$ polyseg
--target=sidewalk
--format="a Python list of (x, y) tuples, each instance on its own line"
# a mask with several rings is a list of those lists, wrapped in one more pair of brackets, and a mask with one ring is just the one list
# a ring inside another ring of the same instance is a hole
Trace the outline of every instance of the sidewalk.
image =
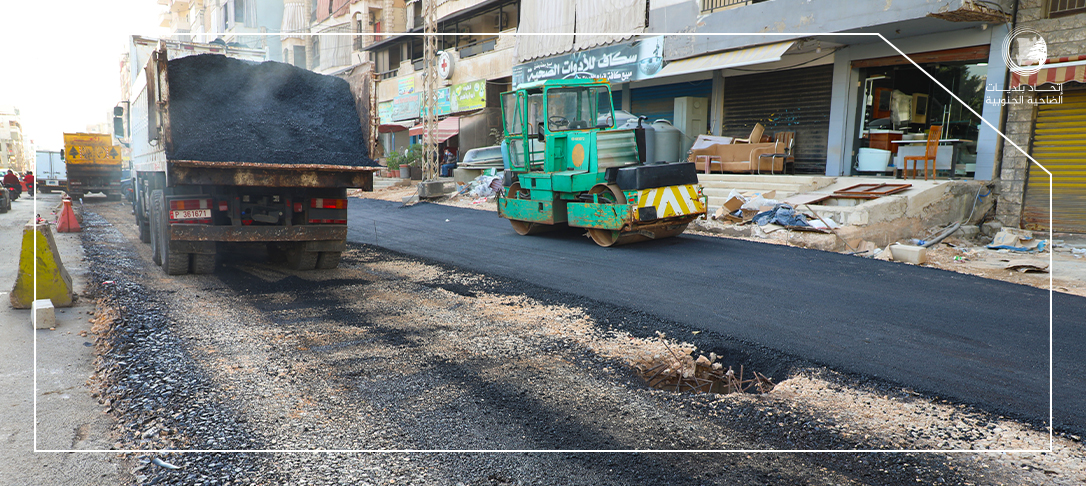
[[(0, 426), (0, 485), (38, 484), (89, 485), (130, 483), (118, 455), (108, 453), (42, 452), (34, 451), (110, 449), (112, 420), (93, 397), (88, 381), (94, 371), (94, 339), (90, 331), (89, 313), (94, 311), (94, 302), (81, 297), (72, 308), (56, 309), (57, 324), (54, 330), (33, 330), (29, 310), (12, 310), (8, 299), (16, 274), (20, 253), (23, 225), (29, 221), (34, 210), (34, 200), (25, 197), (13, 202), (12, 211), (0, 215), (0, 248), (7, 249), (0, 256), (0, 342), (5, 349), (0, 354), (0, 387), (5, 391), (0, 397), (0, 407), (4, 418)], [(79, 233), (54, 234), (63, 263), (73, 280), (77, 294), (87, 288), (87, 273), (82, 260), (82, 249)], [(39, 195), (36, 212), (46, 219), (51, 219), (51, 209), (59, 203), (59, 195)], [(35, 337), (37, 348), (37, 382), (35, 388), (34, 367)], [(35, 399), (36, 397), (37, 439), (35, 448)]]

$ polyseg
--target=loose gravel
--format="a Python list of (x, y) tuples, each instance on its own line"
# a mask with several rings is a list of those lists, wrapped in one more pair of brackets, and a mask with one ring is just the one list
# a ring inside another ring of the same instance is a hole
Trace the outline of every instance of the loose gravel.
[[(99, 301), (96, 324), (99, 397), (118, 421), (116, 450), (201, 450), (197, 452), (128, 453), (136, 484), (594, 484), (1082, 484), (1086, 467), (1078, 438), (1057, 437), (1055, 454), (923, 453), (701, 452), (713, 450), (987, 449), (1047, 448), (1047, 432), (883, 383), (841, 375), (759, 347), (696, 331), (640, 313), (365, 246), (351, 246), (337, 271), (297, 273), (263, 263), (260, 252), (248, 249), (226, 256), (215, 274), (166, 278), (137, 239), (127, 207), (110, 203), (92, 209), (106, 218), (88, 211), (83, 238)], [(671, 347), (696, 347), (698, 353), (716, 353), (723, 364), (761, 371), (780, 383), (766, 395), (679, 394), (650, 388), (628, 366), (640, 356), (664, 351), (661, 331)], [(212, 450), (272, 450), (293, 452), (216, 452)], [(151, 462), (154, 457), (180, 468), (170, 469)]]

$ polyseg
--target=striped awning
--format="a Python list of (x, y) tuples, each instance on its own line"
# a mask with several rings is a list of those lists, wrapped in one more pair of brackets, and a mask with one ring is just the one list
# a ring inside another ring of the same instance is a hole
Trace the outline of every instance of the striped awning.
[[(437, 139), (438, 137), (437, 143), (444, 142), (450, 138), (457, 135), (459, 131), (459, 117), (448, 117), (438, 122)], [(424, 124), (421, 123), (411, 128), (409, 134), (411, 136), (423, 136)]]
[(655, 78), (738, 67), (771, 62), (779, 61), (781, 57), (795, 42), (789, 41), (784, 42), (728, 51), (691, 58), (673, 61), (666, 65), (660, 72), (656, 74)]
[(1015, 88), (1022, 85), (1037, 86), (1045, 84), (1055, 84), (1060, 85), (1073, 81), (1086, 84), (1086, 54), (1048, 59), (1043, 68), (1031, 75), (1024, 75), (1012, 72), (1011, 77), (1011, 87)]

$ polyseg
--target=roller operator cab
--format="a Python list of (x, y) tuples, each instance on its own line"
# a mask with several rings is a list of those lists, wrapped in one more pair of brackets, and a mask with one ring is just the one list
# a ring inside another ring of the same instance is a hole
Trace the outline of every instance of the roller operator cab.
[(681, 234), (691, 221), (706, 214), (706, 202), (693, 163), (670, 161), (645, 161), (644, 129), (615, 127), (611, 91), (606, 79), (554, 80), (528, 83), (502, 95), (504, 133), (509, 150), (510, 176), (506, 176), (507, 188), (498, 201), (498, 213), (509, 220), (517, 233), (524, 235), (542, 232), (562, 224), (586, 229), (597, 244), (606, 247)]

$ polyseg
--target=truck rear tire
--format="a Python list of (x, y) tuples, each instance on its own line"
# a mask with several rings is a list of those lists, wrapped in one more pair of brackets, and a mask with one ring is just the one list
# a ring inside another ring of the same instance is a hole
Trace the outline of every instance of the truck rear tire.
[(316, 266), (317, 269), (333, 269), (337, 268), (341, 258), (341, 252), (320, 252)]
[(163, 202), (163, 195), (161, 190), (156, 190), (151, 192), (150, 211), (150, 220), (148, 223), (150, 235), (150, 242), (152, 249), (152, 260), (157, 265), (162, 265), (161, 250), (162, 231), (160, 227), (161, 220), (160, 215)]
[(210, 274), (214, 273), (216, 265), (216, 255), (212, 254), (192, 254), (192, 272), (195, 274)]
[(152, 194), (152, 202), (158, 210), (158, 227), (159, 253), (162, 267), (167, 275), (179, 275), (189, 273), (190, 265), (190, 254), (171, 252), (169, 246), (169, 238), (168, 233), (169, 223), (167, 217), (167, 212), (162, 191), (158, 190)]
[(164, 248), (163, 253), (163, 267), (167, 275), (181, 275), (189, 273), (190, 265), (190, 254), (186, 253), (169, 252), (168, 248)]
[(297, 245), (287, 251), (286, 258), (287, 266), (292, 269), (299, 270), (313, 270), (317, 265), (319, 257), (319, 252), (309, 252), (305, 250), (303, 245)]

